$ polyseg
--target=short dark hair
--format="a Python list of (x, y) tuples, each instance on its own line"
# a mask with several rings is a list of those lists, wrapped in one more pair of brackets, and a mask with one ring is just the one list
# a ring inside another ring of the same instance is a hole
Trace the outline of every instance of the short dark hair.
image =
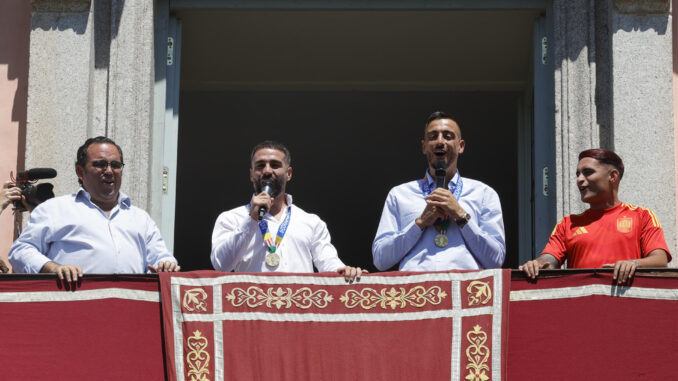
[(284, 153), (285, 157), (285, 162), (288, 167), (291, 166), (291, 154), (287, 147), (283, 144), (279, 142), (271, 140), (266, 140), (254, 146), (251, 152), (250, 159), (250, 166), (254, 156), (257, 151), (264, 148), (269, 148), (273, 149), (278, 150)]
[(615, 152), (608, 150), (600, 148), (595, 148), (582, 151), (579, 155), (579, 161), (587, 157), (595, 159), (601, 163), (610, 165), (614, 167), (618, 170), (620, 179), (623, 177), (624, 171), (624, 165), (621, 158)]
[[(88, 147), (94, 144), (110, 144), (115, 145), (120, 155), (120, 161), (124, 163), (123, 156), (122, 148), (111, 139), (107, 137), (101, 136), (96, 137), (87, 139), (83, 145), (78, 148), (76, 155), (76, 164), (84, 168), (86, 164), (87, 153)], [(81, 186), (82, 184), (81, 179), (77, 179)]]
[(436, 111), (429, 115), (425, 124), (425, 132), (432, 121), (443, 119), (448, 119), (456, 122), (460, 132), (461, 134), (461, 128), (454, 118), (453, 118), (448, 114), (442, 111)]

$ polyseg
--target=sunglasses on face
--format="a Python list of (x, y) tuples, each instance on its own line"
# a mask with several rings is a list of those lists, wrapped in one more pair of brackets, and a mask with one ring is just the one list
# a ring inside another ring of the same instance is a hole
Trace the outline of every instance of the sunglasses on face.
[(96, 160), (91, 162), (92, 166), (98, 169), (104, 170), (110, 165), (111, 169), (115, 170), (119, 170), (123, 168), (125, 164), (119, 161), (113, 161), (109, 162), (105, 160), (101, 159), (102, 160)]

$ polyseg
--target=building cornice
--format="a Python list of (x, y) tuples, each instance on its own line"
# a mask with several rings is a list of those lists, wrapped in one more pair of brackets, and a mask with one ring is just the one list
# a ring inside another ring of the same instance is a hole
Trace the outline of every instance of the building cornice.
[(666, 13), (670, 11), (671, 4), (670, 0), (614, 0), (614, 5), (616, 10), (621, 13)]
[(32, 11), (35, 13), (85, 13), (89, 12), (92, 0), (31, 0)]

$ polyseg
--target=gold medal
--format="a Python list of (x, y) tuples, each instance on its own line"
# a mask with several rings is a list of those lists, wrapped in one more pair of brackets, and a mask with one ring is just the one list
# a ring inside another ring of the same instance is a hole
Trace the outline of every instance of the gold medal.
[(434, 239), (435, 245), (441, 248), (443, 248), (447, 246), (448, 244), (448, 239), (445, 235), (441, 234), (437, 234)]
[(271, 267), (276, 267), (279, 265), (280, 259), (279, 255), (275, 253), (270, 253), (266, 255), (265, 260), (266, 264)]

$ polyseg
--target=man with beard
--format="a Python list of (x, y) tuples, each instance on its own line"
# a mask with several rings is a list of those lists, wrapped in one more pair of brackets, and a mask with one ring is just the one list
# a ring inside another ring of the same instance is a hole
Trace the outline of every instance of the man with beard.
[(537, 277), (541, 268), (560, 268), (566, 259), (569, 268), (594, 268), (607, 267), (614, 268), (613, 277), (619, 284), (630, 284), (637, 267), (666, 267), (671, 258), (661, 226), (657, 218), (651, 210), (620, 202), (618, 195), (618, 187), (624, 173), (624, 165), (620, 157), (614, 152), (600, 148), (587, 150), (580, 152), (576, 175), (576, 181), (582, 202), (589, 204), (590, 208), (581, 214), (565, 216), (555, 227), (546, 246), (539, 257), (526, 263), (519, 267), (527, 276), (533, 279)]
[[(381, 270), (386, 270), (398, 264), (401, 271), (436, 271), (443, 270), (496, 268), (502, 266), (505, 256), (505, 245), (503, 221), (499, 197), (493, 189), (481, 182), (460, 176), (458, 168), (458, 156), (464, 152), (465, 143), (462, 139), (460, 127), (452, 118), (443, 112), (437, 111), (430, 115), (425, 126), (424, 138), (421, 142), (422, 150), (428, 161), (428, 167), (423, 179), (413, 181), (394, 187), (387, 196), (377, 233), (372, 246), (373, 260), (376, 267)], [(436, 188), (436, 171), (444, 173), (444, 186)]]
[(101, 136), (88, 139), (77, 151), (75, 168), (81, 188), (76, 193), (47, 200), (36, 207), (32, 212), (27, 226), (10, 250), (9, 259), (14, 271), (28, 273), (56, 273), (62, 281), (74, 282), (85, 273), (136, 273), (166, 271), (178, 271), (177, 261), (167, 249), (156, 225), (146, 212), (132, 205), (129, 197), (120, 191), (124, 163), (122, 149), (111, 139)]
[(255, 193), (249, 204), (221, 213), (216, 222), (213, 230), (211, 260), (215, 269), (221, 271), (252, 272), (299, 272), (312, 273), (314, 265), (320, 272), (337, 272), (345, 277), (347, 283), (359, 278), (364, 270), (344, 265), (338, 257), (336, 250), (330, 241), (330, 236), (325, 223), (316, 215), (307, 213), (292, 203), (292, 196), (286, 193), (286, 184), (292, 177), (291, 156), (289, 150), (280, 143), (272, 141), (264, 141), (253, 148), (251, 155), (250, 180), (253, 184)]

